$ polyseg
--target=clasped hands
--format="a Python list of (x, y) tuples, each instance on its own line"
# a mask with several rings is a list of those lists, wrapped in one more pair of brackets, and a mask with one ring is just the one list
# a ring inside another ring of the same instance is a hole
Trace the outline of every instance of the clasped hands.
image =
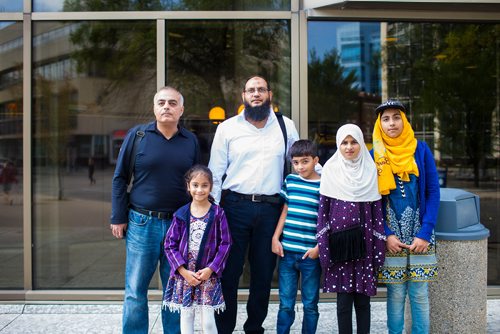
[(423, 239), (415, 237), (411, 245), (404, 244), (394, 235), (389, 235), (386, 242), (387, 250), (391, 253), (396, 253), (400, 252), (405, 248), (415, 253), (423, 253), (427, 252), (429, 242)]
[(184, 278), (190, 286), (196, 286), (209, 279), (213, 272), (213, 270), (208, 267), (205, 268), (197, 271), (198, 272), (194, 272), (185, 268), (185, 267), (182, 266), (178, 268), (178, 271)]

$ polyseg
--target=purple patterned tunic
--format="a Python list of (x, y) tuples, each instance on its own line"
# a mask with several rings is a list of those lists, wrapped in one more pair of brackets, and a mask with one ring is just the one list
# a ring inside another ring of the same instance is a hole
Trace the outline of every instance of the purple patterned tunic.
[[(324, 278), (323, 291), (349, 293), (355, 292), (371, 296), (376, 295), (376, 281), (379, 268), (383, 265), (385, 256), (385, 239), (383, 223), (382, 201), (368, 202), (348, 202), (321, 195), (318, 214), (317, 234), (321, 266), (324, 271)], [(337, 263), (331, 262), (328, 242), (330, 231), (341, 230), (360, 223), (364, 221), (364, 239), (366, 243), (366, 258), (357, 260)]]
[[(190, 286), (186, 280), (181, 275), (174, 275), (169, 278), (165, 292), (163, 306), (168, 308), (172, 311), (184, 310), (198, 308), (212, 308), (217, 312), (224, 310), (225, 306), (221, 285), (220, 278), (213, 274), (209, 279), (194, 287)], [(189, 248), (187, 266), (188, 270), (196, 272), (196, 262), (200, 248), (200, 246), (207, 224), (209, 217), (210, 210), (205, 216), (200, 218), (190, 215)]]

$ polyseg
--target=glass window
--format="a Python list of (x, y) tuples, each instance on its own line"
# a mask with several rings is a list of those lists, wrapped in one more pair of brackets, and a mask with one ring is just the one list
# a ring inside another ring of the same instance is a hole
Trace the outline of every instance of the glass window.
[[(179, 88), (185, 96), (184, 125), (197, 134), (201, 146), (203, 163), (207, 163), (214, 134), (218, 123), (237, 114), (242, 103), (241, 95), (245, 81), (251, 75), (260, 74), (267, 78), (273, 93), (273, 105), (286, 115), (290, 116), (290, 79), (291, 75), (290, 50), (290, 36), (289, 21), (283, 20), (253, 21), (167, 21), (166, 44), (166, 72), (167, 82)], [(245, 266), (240, 286), (244, 288), (249, 286), (249, 266)], [(277, 288), (277, 279), (273, 284)]]
[[(290, 115), (290, 75), (290, 37), (289, 20), (273, 20), (259, 21), (167, 21), (166, 44), (167, 82), (179, 88), (185, 97), (186, 107), (183, 118), (187, 127), (197, 133), (201, 145), (204, 163), (208, 162), (211, 144), (217, 124), (223, 120), (235, 115), (242, 104), (241, 95), (244, 83), (249, 76), (259, 74), (267, 78), (273, 92), (273, 104), (286, 115)], [(224, 110), (219, 116), (210, 112), (213, 107), (219, 107)]]
[[(33, 167), (33, 241), (34, 289), (124, 288), (125, 241), (113, 239), (109, 227), (111, 181), (116, 161), (117, 149), (128, 129), (139, 123), (145, 123), (153, 118), (153, 97), (156, 90), (156, 22), (127, 21), (83, 22), (33, 22), (33, 24)], [(158, 287), (158, 280), (153, 280), (151, 286)], [(16, 59), (22, 59), (19, 53)]]
[(0, 0), (0, 12), (22, 12), (23, 10), (23, 0)]
[[(433, 149), (436, 163), (448, 187), (461, 188), (479, 195), (481, 200), (481, 222), (492, 232), (488, 242), (488, 284), (500, 284), (500, 249), (499, 245), (500, 227), (496, 222), (500, 219), (500, 202), (498, 180), (500, 169), (500, 47), (500, 25), (487, 24), (419, 23), (309, 22), (309, 136), (319, 144), (321, 162), (325, 162), (336, 150), (335, 135), (338, 128), (345, 123), (352, 122), (362, 127), (367, 144), (372, 141), (371, 135), (375, 118), (374, 109), (384, 98), (397, 98), (406, 104), (412, 126), (418, 139), (425, 141)], [(356, 48), (370, 52), (361, 51), (361, 61), (353, 67), (342, 57), (352, 57)], [(349, 52), (343, 47), (349, 43)]]
[[(37, 12), (48, 12), (63, 11), (67, 12), (90, 11), (160, 11), (164, 10), (173, 11), (257, 11), (261, 10), (282, 11), (290, 10), (290, 0), (254, 0), (248, 1), (226, 0), (212, 1), (214, 0), (174, 0), (122, 1), (108, 0), (104, 1), (58, 0), (33, 0), (33, 9)], [(21, 2), (21, 0), (16, 1)]]
[(23, 24), (12, 22), (0, 22), (0, 192), (0, 257), (0, 289), (23, 288), (23, 191), (22, 167), (23, 163), (23, 107), (22, 100), (23, 86), (22, 73), (23, 67), (22, 58), (23, 42), (22, 38)]

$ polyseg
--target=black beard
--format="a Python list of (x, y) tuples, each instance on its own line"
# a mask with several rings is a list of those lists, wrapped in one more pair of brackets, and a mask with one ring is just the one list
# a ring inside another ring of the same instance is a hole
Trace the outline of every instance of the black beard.
[(257, 122), (262, 121), (268, 117), (270, 108), (270, 100), (266, 100), (262, 105), (253, 107), (245, 101), (244, 103), (245, 107), (245, 117), (249, 119)]

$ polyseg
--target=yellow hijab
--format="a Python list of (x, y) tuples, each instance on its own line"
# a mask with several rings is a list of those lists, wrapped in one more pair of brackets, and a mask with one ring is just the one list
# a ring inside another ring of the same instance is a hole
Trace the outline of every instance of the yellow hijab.
[(379, 192), (383, 195), (388, 195), (392, 189), (396, 188), (394, 174), (396, 174), (404, 181), (409, 181), (409, 174), (413, 174), (419, 176), (418, 168), (414, 156), (417, 145), (417, 141), (414, 135), (414, 132), (403, 111), (400, 110), (403, 123), (403, 132), (396, 138), (392, 138), (386, 135), (382, 129), (380, 118), (382, 113), (379, 114), (374, 127), (373, 136), (373, 140), (374, 158), (377, 168)]

